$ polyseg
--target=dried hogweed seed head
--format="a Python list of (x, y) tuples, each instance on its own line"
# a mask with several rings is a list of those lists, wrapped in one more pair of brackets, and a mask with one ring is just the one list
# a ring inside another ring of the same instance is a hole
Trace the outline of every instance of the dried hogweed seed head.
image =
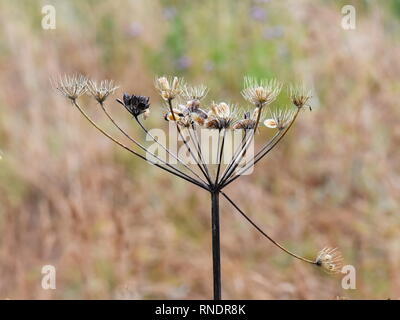
[(315, 264), (321, 267), (322, 267), (325, 272), (333, 274), (340, 273), (342, 269), (343, 265), (343, 259), (341, 253), (336, 249), (338, 248), (332, 248), (326, 247), (320, 251), (315, 261)]
[(235, 113), (233, 107), (228, 104), (224, 102), (217, 104), (213, 103), (208, 114), (207, 122), (205, 124), (207, 128), (214, 129), (227, 129), (231, 127), (235, 122), (234, 115)]
[(58, 80), (52, 81), (53, 87), (59, 91), (63, 95), (73, 101), (74, 101), (80, 96), (84, 94), (87, 90), (87, 78), (82, 75), (73, 75), (71, 76), (65, 75), (62, 77), (60, 76)]
[(290, 87), (289, 85), (288, 93), (290, 98), (292, 102), (296, 107), (301, 108), (305, 106), (309, 107), (311, 112), (312, 109), (310, 105), (308, 105), (309, 100), (312, 98), (311, 90), (306, 89), (305, 85), (301, 85), (295, 86), (291, 85)]
[(191, 117), (195, 123), (196, 123), (201, 126), (203, 126), (205, 123), (207, 117), (206, 113), (204, 118), (204, 114), (201, 114), (193, 112), (192, 114), (191, 112)]
[(233, 125), (233, 129), (240, 129), (247, 130), (254, 129), (256, 125), (256, 120), (260, 111), (260, 108), (255, 108), (252, 114), (248, 111), (243, 114), (243, 119), (236, 122), (234, 126)]
[(167, 101), (170, 101), (174, 99), (182, 93), (183, 81), (183, 79), (178, 77), (168, 78), (164, 76), (155, 79), (155, 86), (156, 88), (159, 92), (162, 98)]
[(96, 81), (88, 80), (87, 85), (88, 90), (93, 97), (100, 103), (102, 103), (107, 99), (109, 95), (113, 94), (118, 87), (119, 86), (115, 86), (113, 81), (111, 80), (103, 80), (99, 83), (94, 82)]
[(180, 121), (184, 116), (184, 114), (181, 108), (173, 108), (172, 111), (173, 112), (169, 111), (165, 114), (164, 119), (168, 121)]
[(254, 78), (249, 77), (245, 77), (244, 82), (244, 88), (241, 93), (244, 98), (251, 103), (257, 106), (261, 106), (267, 105), (274, 101), (279, 94), (282, 88), (282, 83), (281, 83), (275, 79), (267, 80), (262, 80), (258, 81)]
[(175, 121), (177, 125), (184, 127), (189, 127), (193, 122), (193, 121), (188, 113), (184, 113), (181, 108), (183, 107), (181, 106), (177, 106), (180, 108), (173, 108), (172, 111), (173, 112), (169, 111), (165, 114), (164, 119), (167, 121)]
[(204, 120), (205, 119), (208, 117), (207, 113), (202, 109), (200, 107), (200, 101), (198, 100), (189, 100), (186, 105), (186, 107), (182, 105), (182, 109), (185, 114), (189, 114), (193, 117), (200, 118)]
[(221, 118), (228, 118), (231, 114), (230, 106), (226, 103), (224, 102), (222, 102), (218, 104), (213, 103), (211, 107), (211, 111), (209, 114), (209, 115)]
[(200, 108), (200, 101), (198, 100), (189, 100), (186, 105), (186, 108), (191, 111), (192, 111), (196, 110)]
[(249, 119), (242, 119), (244, 120), (239, 120), (233, 127), (233, 129), (238, 129), (247, 130), (254, 129), (255, 127), (256, 121)]
[(185, 85), (183, 88), (182, 93), (182, 97), (187, 100), (198, 101), (199, 101), (205, 97), (208, 93), (208, 88), (204, 85), (195, 86), (191, 86)]
[(284, 129), (290, 124), (293, 119), (295, 115), (295, 111), (291, 107), (287, 107), (283, 109), (277, 109), (271, 112), (270, 113), (270, 118), (264, 121), (264, 125), (269, 128), (276, 128), (280, 130)]
[(125, 107), (129, 113), (130, 113), (135, 117), (137, 117), (142, 114), (147, 118), (149, 114), (149, 109), (150, 105), (149, 101), (150, 97), (143, 96), (131, 95), (124, 93), (123, 98), (123, 100), (117, 99), (117, 101)]
[(156, 80), (157, 82), (158, 87), (156, 87), (160, 90), (166, 91), (171, 89), (170, 88), (169, 82), (167, 78), (168, 77), (163, 76), (161, 77)]

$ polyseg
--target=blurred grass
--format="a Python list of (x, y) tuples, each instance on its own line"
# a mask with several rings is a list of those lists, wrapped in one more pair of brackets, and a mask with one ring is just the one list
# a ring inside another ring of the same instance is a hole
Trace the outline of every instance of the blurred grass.
[[(165, 73), (182, 75), (193, 83), (206, 83), (211, 89), (207, 102), (225, 100), (246, 106), (240, 95), (243, 76), (275, 77), (286, 82), (303, 81), (315, 89), (312, 113), (305, 113), (279, 148), (256, 168), (256, 173), (232, 185), (227, 191), (241, 206), (278, 240), (298, 253), (313, 257), (324, 245), (339, 246), (348, 262), (357, 268), (357, 291), (341, 290), (340, 278), (331, 277), (291, 259), (263, 240), (226, 203), (222, 204), (222, 233), (223, 297), (228, 298), (280, 299), (333, 299), (337, 297), (395, 299), (400, 298), (400, 277), (397, 273), (400, 261), (398, 204), (400, 161), (397, 149), (400, 140), (398, 99), (399, 79), (399, 2), (352, 1), (357, 10), (357, 30), (345, 31), (340, 26), (340, 8), (349, 1), (211, 1), (49, 1), (5, 1), (0, 3), (0, 147), (3, 157), (0, 164), (0, 298), (206, 298), (211, 294), (211, 269), (208, 195), (148, 166), (104, 140), (60, 97), (51, 90), (48, 79), (64, 72), (81, 72), (96, 78), (113, 78), (121, 85), (118, 95), (125, 91), (151, 95), (153, 113), (147, 123), (151, 128), (165, 125), (160, 114), (161, 103), (152, 86), (154, 77)], [(41, 265), (54, 264), (57, 268), (57, 291), (41, 290)], [(41, 6), (52, 3), (57, 9), (57, 30), (42, 30)], [(124, 126), (139, 134), (125, 113), (112, 105), (112, 110)], [(283, 93), (275, 104), (288, 103)], [(96, 115), (96, 107), (91, 103), (87, 111)], [(98, 120), (109, 128), (104, 118)]]

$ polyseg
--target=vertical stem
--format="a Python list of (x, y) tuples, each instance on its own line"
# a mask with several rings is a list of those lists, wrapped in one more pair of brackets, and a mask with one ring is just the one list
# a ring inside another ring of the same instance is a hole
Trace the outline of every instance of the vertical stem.
[(221, 300), (221, 274), (220, 251), (220, 234), (219, 211), (219, 191), (211, 191), (211, 202), (212, 206), (211, 210), (212, 232), (212, 242), (213, 264), (213, 276), (214, 296), (214, 300)]

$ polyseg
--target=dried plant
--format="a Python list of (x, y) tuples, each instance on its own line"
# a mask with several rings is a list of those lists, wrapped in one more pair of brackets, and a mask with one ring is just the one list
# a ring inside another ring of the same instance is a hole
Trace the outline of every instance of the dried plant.
[[(149, 163), (210, 193), (211, 197), (211, 214), (214, 299), (221, 299), (220, 231), (219, 214), (219, 196), (221, 195), (258, 231), (281, 250), (302, 261), (322, 268), (329, 273), (340, 272), (342, 259), (340, 253), (335, 249), (324, 248), (314, 260), (307, 259), (288, 250), (259, 227), (223, 190), (227, 186), (240, 177), (267, 155), (284, 137), (305, 107), (310, 107), (308, 103), (312, 94), (302, 86), (289, 88), (289, 96), (294, 106), (271, 110), (270, 105), (281, 92), (282, 84), (276, 80), (259, 80), (245, 77), (245, 87), (242, 93), (243, 97), (253, 105), (252, 109), (240, 114), (235, 106), (224, 102), (212, 102), (208, 110), (204, 106), (203, 100), (209, 91), (205, 85), (193, 87), (184, 83), (183, 79), (176, 77), (159, 77), (155, 79), (155, 86), (165, 103), (167, 109), (163, 118), (174, 125), (182, 145), (194, 160), (194, 164), (186, 161), (176, 152), (157, 140), (145, 126), (141, 119), (149, 116), (150, 104), (149, 97), (125, 93), (121, 99), (116, 100), (130, 113), (137, 124), (151, 140), (175, 160), (173, 164), (152, 152), (130, 135), (112, 117), (105, 104), (106, 99), (118, 89), (112, 81), (101, 81), (99, 84), (82, 76), (63, 76), (54, 86), (69, 99), (72, 103), (93, 126), (109, 139), (134, 155)], [(80, 96), (87, 92), (99, 103), (100, 108), (120, 132), (140, 150), (135, 150), (111, 135), (94, 122), (77, 100)], [(217, 158), (215, 163), (208, 163), (205, 159), (200, 134), (201, 130), (213, 130), (219, 135), (216, 150)], [(276, 129), (276, 132), (244, 165), (240, 165), (260, 128), (260, 122), (270, 129)], [(223, 158), (227, 131), (243, 131), (243, 137), (227, 163), (223, 164)], [(268, 108), (269, 118), (263, 119)], [(185, 138), (184, 134), (191, 139), (192, 144)], [(183, 99), (183, 103), (175, 102)]]

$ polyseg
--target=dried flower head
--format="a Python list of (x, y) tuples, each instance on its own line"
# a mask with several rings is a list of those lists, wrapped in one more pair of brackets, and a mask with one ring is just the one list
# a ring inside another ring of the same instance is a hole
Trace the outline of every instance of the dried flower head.
[(87, 81), (88, 81), (86, 77), (82, 75), (71, 75), (73, 76), (64, 75), (64, 77), (60, 76), (58, 80), (53, 80), (52, 82), (54, 87), (62, 94), (73, 101), (74, 101), (80, 96), (84, 94), (87, 90)]
[(183, 108), (183, 111), (186, 115), (186, 113), (190, 114), (194, 114), (199, 117), (203, 119), (207, 119), (208, 115), (204, 110), (200, 108), (200, 104), (198, 100), (191, 100), (187, 102), (186, 107)]
[(198, 113), (191, 113), (191, 117), (194, 122), (201, 126), (205, 126), (204, 125), (208, 116), (206, 115), (208, 114)]
[(255, 108), (252, 114), (248, 111), (243, 114), (243, 119), (236, 122), (234, 126), (233, 125), (233, 129), (240, 129), (247, 130), (254, 129), (256, 125), (256, 120), (260, 111), (260, 109), (259, 108)]
[(222, 118), (228, 118), (231, 114), (231, 110), (230, 106), (226, 103), (224, 102), (222, 102), (218, 104), (213, 103), (211, 107), (211, 109), (209, 113), (209, 116), (212, 116)]
[(312, 110), (311, 106), (307, 104), (312, 97), (311, 90), (306, 89), (304, 85), (295, 86), (291, 85), (288, 90), (289, 96), (292, 102), (296, 107), (301, 108), (307, 105), (310, 109), (310, 111)]
[(99, 84), (94, 81), (90, 80), (88, 80), (87, 85), (88, 90), (93, 97), (100, 103), (102, 103), (107, 99), (109, 95), (114, 93), (118, 86), (115, 86), (113, 81), (107, 80), (102, 80)]
[(269, 128), (276, 128), (280, 130), (284, 129), (290, 124), (293, 119), (295, 115), (295, 110), (294, 112), (293, 108), (287, 107), (288, 108), (281, 109), (277, 109), (271, 112), (270, 113), (270, 118), (264, 121), (264, 125)]
[(164, 119), (168, 121), (174, 121), (180, 126), (185, 127), (189, 127), (193, 122), (191, 118), (190, 113), (184, 105), (178, 105), (177, 107), (172, 109), (172, 111), (170, 110), (165, 114)]
[(168, 78), (164, 76), (155, 79), (155, 86), (156, 88), (159, 92), (162, 98), (167, 101), (170, 101), (174, 99), (182, 93), (182, 89), (184, 85), (183, 83), (183, 79), (178, 77)]
[(279, 94), (282, 88), (282, 83), (281, 83), (275, 79), (268, 80), (264, 79), (265, 80), (258, 81), (254, 78), (249, 77), (245, 77), (244, 81), (245, 87), (241, 92), (243, 97), (248, 101), (253, 104), (257, 106), (262, 106), (267, 105), (274, 101)]
[(195, 86), (191, 86), (185, 85), (183, 88), (182, 93), (183, 94), (181, 94), (183, 98), (190, 101), (190, 100), (195, 101), (199, 101), (205, 97), (208, 93), (208, 88), (204, 85)]
[(146, 117), (148, 116), (149, 112), (150, 103), (149, 102), (150, 97), (143, 96), (131, 95), (124, 93), (123, 98), (123, 100), (117, 99), (117, 101), (125, 107), (129, 113), (130, 113), (135, 117), (137, 117), (142, 114)]
[(224, 102), (217, 104), (213, 102), (211, 109), (208, 114), (207, 120), (205, 124), (207, 128), (212, 129), (225, 129), (229, 128), (233, 125), (235, 121), (234, 116), (234, 111), (233, 107), (228, 104)]
[(168, 121), (178, 121), (182, 118), (184, 117), (184, 113), (180, 106), (177, 107), (179, 108), (173, 108), (172, 111), (173, 112), (169, 111), (165, 114), (164, 119)]
[(177, 121), (177, 123), (186, 127), (193, 123), (196, 123), (200, 125), (204, 125), (205, 121), (208, 117), (207, 113), (201, 109), (199, 104), (197, 100), (189, 100), (186, 106), (181, 104), (171, 110), (166, 113), (164, 119), (170, 121)]
[(315, 261), (315, 264), (323, 268), (323, 270), (329, 273), (335, 274), (336, 273), (340, 273), (343, 266), (343, 259), (341, 253), (336, 249), (338, 248), (332, 248), (326, 247), (320, 251)]

